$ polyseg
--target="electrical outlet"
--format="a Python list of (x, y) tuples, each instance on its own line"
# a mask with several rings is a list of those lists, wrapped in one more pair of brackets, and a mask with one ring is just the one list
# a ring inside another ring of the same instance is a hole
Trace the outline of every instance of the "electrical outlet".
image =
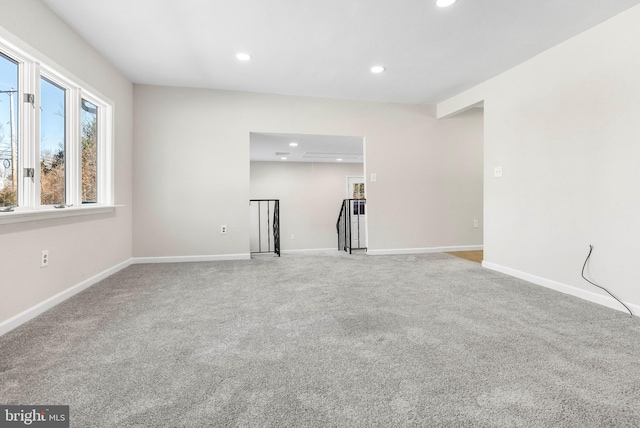
[(502, 177), (503, 173), (502, 168), (502, 166), (497, 166), (495, 167), (494, 168), (494, 177)]
[(223, 235), (226, 235), (228, 230), (227, 225), (221, 225), (220, 229), (220, 233)]
[(41, 268), (43, 268), (48, 267), (49, 261), (49, 255), (48, 250), (43, 250), (41, 253)]
[(479, 226), (479, 221), (476, 219), (474, 219), (473, 222), (473, 226), (474, 228), (478, 228)]
[(295, 236), (292, 232), (291, 236), (291, 240), (294, 240), (295, 238)]

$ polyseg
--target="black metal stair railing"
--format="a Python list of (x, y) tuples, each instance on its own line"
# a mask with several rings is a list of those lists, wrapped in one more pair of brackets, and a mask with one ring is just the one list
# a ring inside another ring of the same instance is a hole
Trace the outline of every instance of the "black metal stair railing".
[(252, 215), (257, 221), (257, 248), (252, 248), (251, 253), (274, 253), (281, 256), (280, 243), (280, 223), (279, 200), (275, 199), (252, 199), (249, 204), (256, 207), (256, 211)]
[(346, 229), (347, 205), (345, 200), (342, 204), (336, 226), (338, 237), (338, 251), (346, 251), (347, 233)]
[[(366, 250), (367, 246), (362, 246), (363, 238), (365, 235), (365, 221), (366, 199), (345, 199), (342, 204), (336, 226), (338, 237), (338, 250), (352, 253), (352, 250)], [(354, 245), (354, 235), (356, 239), (356, 245)]]
[(280, 250), (280, 231), (279, 208), (279, 200), (274, 200), (274, 212), (273, 225), (274, 247), (274, 252), (279, 256), (281, 255)]

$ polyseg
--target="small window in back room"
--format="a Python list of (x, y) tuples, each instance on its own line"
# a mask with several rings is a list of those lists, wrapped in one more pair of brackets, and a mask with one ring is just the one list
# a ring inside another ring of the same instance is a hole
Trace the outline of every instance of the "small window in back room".
[(18, 119), (19, 115), (18, 106), (18, 63), (0, 52), (0, 207), (17, 206), (18, 190)]

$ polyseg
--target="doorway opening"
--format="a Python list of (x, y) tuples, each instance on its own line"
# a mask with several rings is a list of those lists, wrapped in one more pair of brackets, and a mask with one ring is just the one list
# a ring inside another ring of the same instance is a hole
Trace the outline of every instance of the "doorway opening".
[[(282, 253), (304, 251), (336, 250), (336, 223), (345, 195), (345, 187), (350, 177), (359, 177), (364, 184), (364, 138), (353, 136), (263, 133), (253, 132), (250, 136), (250, 199), (263, 199), (278, 200), (281, 211), (279, 232)], [(251, 252), (258, 241), (255, 226), (251, 226)], [(363, 224), (362, 232), (363, 240), (366, 235), (366, 225)]]

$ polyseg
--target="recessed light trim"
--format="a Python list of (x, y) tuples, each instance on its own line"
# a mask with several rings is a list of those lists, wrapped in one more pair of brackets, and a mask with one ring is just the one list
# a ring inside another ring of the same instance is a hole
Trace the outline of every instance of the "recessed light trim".
[(377, 74), (381, 73), (385, 71), (385, 67), (381, 66), (374, 66), (372, 67), (371, 68), (371, 72), (375, 74)]
[(241, 61), (249, 61), (253, 58), (252, 57), (250, 54), (241, 52), (236, 54), (236, 58)]
[(342, 160), (344, 159), (340, 158), (335, 159), (339, 162), (344, 161)]
[(287, 157), (282, 157), (279, 159), (283, 160), (287, 160)]
[(293, 142), (289, 143), (289, 146), (293, 147), (297, 147), (298, 145), (298, 143), (296, 142)]
[(436, 5), (439, 7), (448, 7), (454, 4), (458, 0), (436, 0)]

